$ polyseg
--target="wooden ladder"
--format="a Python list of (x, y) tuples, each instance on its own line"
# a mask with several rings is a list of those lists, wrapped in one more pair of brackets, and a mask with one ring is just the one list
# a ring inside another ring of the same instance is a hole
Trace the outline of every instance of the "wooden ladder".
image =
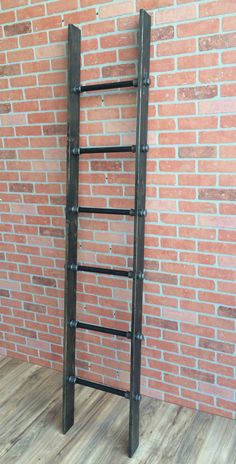
[[(146, 179), (147, 132), (149, 80), (150, 46), (150, 15), (144, 10), (140, 10), (139, 31), (139, 50), (138, 73), (137, 79), (119, 82), (102, 83), (91, 85), (80, 85), (80, 49), (81, 31), (73, 25), (68, 25), (68, 131), (67, 154), (67, 189), (66, 212), (66, 245), (65, 268), (64, 339), (63, 405), (63, 434), (74, 424), (74, 406), (75, 384), (83, 385), (128, 398), (130, 403), (129, 428), (129, 444), (128, 455), (132, 456), (139, 444), (140, 373), (141, 367), (142, 315), (144, 251), (145, 203)], [(136, 133), (136, 144), (131, 146), (109, 146), (84, 148), (79, 146), (80, 95), (84, 92), (109, 89), (125, 88), (136, 87), (138, 91)], [(133, 152), (135, 157), (135, 209), (94, 208), (78, 206), (79, 159), (83, 154), (96, 153)], [(134, 216), (133, 270), (123, 270), (81, 265), (77, 263), (77, 247), (78, 215), (88, 213)], [(132, 314), (131, 331), (125, 331), (79, 322), (76, 318), (76, 294), (77, 272), (92, 272), (132, 278)], [(131, 344), (130, 391), (125, 391), (86, 380), (75, 376), (75, 352), (76, 332), (77, 328), (105, 333), (129, 339)]]

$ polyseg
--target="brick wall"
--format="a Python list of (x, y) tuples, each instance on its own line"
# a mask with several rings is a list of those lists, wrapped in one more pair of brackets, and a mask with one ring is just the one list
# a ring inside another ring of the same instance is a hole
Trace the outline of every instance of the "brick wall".
[[(72, 22), (82, 28), (82, 83), (136, 76), (138, 9), (147, 8), (152, 16), (151, 73), (147, 193), (147, 207), (148, 211), (145, 246), (144, 332), (142, 389), (144, 394), (205, 411), (232, 417), (235, 410), (235, 325), (236, 309), (235, 232), (236, 130), (236, 90), (235, 79), (236, 67), (235, 0), (214, 1), (168, 0), (71, 0), (67, 1), (1, 0), (0, 28), (1, 40), (0, 65), (1, 79), (0, 129), (1, 141), (1, 252), (1, 353), (54, 368), (62, 369), (65, 170), (66, 148), (66, 55), (67, 25)], [(81, 145), (129, 144), (135, 141), (135, 90), (86, 94), (81, 97)], [(133, 154), (83, 156), (81, 162), (80, 191), (80, 205), (133, 207)], [(85, 216), (80, 218), (79, 259), (83, 263), (124, 268), (132, 266), (132, 219)], [(83, 321), (125, 329), (129, 328), (131, 283), (119, 278), (81, 273), (78, 277), (78, 317)], [(77, 367), (83, 377), (126, 388), (129, 378), (129, 342), (109, 336), (78, 332)]]

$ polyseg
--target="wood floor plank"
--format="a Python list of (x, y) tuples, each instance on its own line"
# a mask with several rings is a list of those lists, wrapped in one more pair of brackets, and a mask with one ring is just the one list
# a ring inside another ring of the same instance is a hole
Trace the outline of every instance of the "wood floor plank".
[(0, 368), (4, 366), (5, 364), (9, 364), (11, 360), (12, 359), (1, 355), (0, 356)]
[(196, 464), (202, 464), (203, 458), (207, 464), (236, 464), (236, 421), (225, 418), (214, 416), (210, 416), (213, 418), (211, 426), (206, 435), (206, 438), (202, 447), (197, 457)]
[[(75, 423), (65, 436), (61, 432), (61, 406), (62, 402), (61, 381), (61, 373), (13, 360), (0, 363), (1, 391), (7, 401), (1, 403), (0, 412), (1, 421), (0, 434), (0, 464), (72, 464), (217, 464), (236, 464), (235, 456), (236, 442), (236, 422), (228, 419), (194, 411), (189, 409), (144, 397), (141, 404), (141, 424), (140, 445), (133, 458), (127, 458), (128, 426), (128, 401), (122, 398), (81, 386), (76, 389), (75, 406)], [(12, 382), (17, 372), (17, 381)], [(6, 377), (2, 376), (5, 371)]]
[(25, 384), (29, 382), (32, 376), (36, 379), (35, 374), (42, 368), (33, 364), (19, 362), (18, 360), (11, 360), (13, 361), (17, 361), (17, 363), (14, 362), (6, 364), (0, 369), (1, 373), (0, 392), (0, 405), (5, 402), (12, 396), (14, 396), (15, 392), (23, 389)]

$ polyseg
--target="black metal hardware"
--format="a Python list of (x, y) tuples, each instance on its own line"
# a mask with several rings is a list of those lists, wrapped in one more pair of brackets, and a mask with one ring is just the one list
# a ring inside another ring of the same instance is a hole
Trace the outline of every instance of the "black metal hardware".
[(134, 216), (135, 214), (135, 213), (134, 209), (122, 209), (104, 208), (97, 208), (83, 207), (79, 207), (78, 210), (79, 213), (91, 213), (102, 214), (119, 215), (123, 215)]
[(69, 376), (68, 379), (68, 383), (74, 385), (74, 384), (78, 384), (93, 388), (110, 393), (129, 399), (130, 397), (130, 392), (118, 389), (94, 382), (78, 377), (73, 376)]
[[(125, 209), (107, 208), (103, 208), (83, 207), (78, 207), (72, 206), (67, 209), (68, 212), (77, 213), (92, 213), (99, 214), (120, 215), (136, 216), (136, 211), (133, 209)], [(141, 217), (145, 217), (147, 214), (147, 209), (141, 210), (142, 209), (138, 210), (137, 215)]]
[[(91, 273), (106, 274), (111, 275), (124, 277), (133, 278), (133, 271), (128, 271), (116, 269), (107, 268), (103, 268), (92, 266), (88, 266), (76, 264), (69, 264), (67, 268), (74, 271), (91, 272)], [(139, 277), (136, 277), (142, 279), (141, 273), (139, 273)]]
[(131, 337), (131, 332), (128, 331), (124, 331), (111, 328), (94, 325), (80, 322), (80, 321), (71, 320), (70, 323), (70, 327), (75, 328), (85, 329), (109, 334), (127, 338), (128, 339), (132, 338)]
[[(64, 434), (74, 423), (74, 394), (75, 384), (79, 384), (121, 396), (130, 399), (129, 428), (129, 446), (128, 453), (131, 458), (139, 444), (139, 407), (140, 401), (141, 343), (143, 339), (142, 328), (142, 314), (144, 251), (144, 231), (146, 211), (145, 206), (146, 174), (146, 159), (148, 150), (147, 135), (148, 95), (150, 83), (149, 73), (150, 51), (150, 29), (151, 25), (150, 16), (145, 10), (140, 10), (139, 33), (139, 49), (138, 78), (133, 80), (86, 85), (80, 85), (80, 30), (69, 24), (68, 33), (69, 44), (68, 51), (68, 133), (67, 156), (67, 187), (66, 220), (65, 297), (64, 348), (63, 395), (63, 430)], [(137, 86), (138, 98), (136, 133), (136, 145), (127, 146), (79, 147), (79, 126), (80, 94), (89, 91), (123, 88)], [(129, 152), (135, 153), (135, 204), (133, 209), (102, 208), (82, 207), (78, 206), (79, 157), (73, 155), (100, 153), (118, 153)], [(78, 215), (84, 213), (120, 215), (134, 216), (133, 270), (108, 269), (77, 264), (77, 237)], [(77, 271), (111, 275), (132, 278), (133, 282), (132, 291), (132, 316), (131, 331), (124, 331), (80, 322), (76, 320), (76, 281)], [(105, 333), (130, 339), (131, 347), (130, 391), (124, 391), (84, 379), (75, 376), (75, 336), (77, 328)]]
[(133, 79), (135, 80), (131, 80), (116, 82), (108, 82), (96, 84), (84, 85), (78, 85), (73, 88), (74, 93), (80, 93), (99, 90), (113, 89), (122, 88), (133, 87), (137, 87), (138, 83), (137, 79)]
[[(81, 34), (80, 30), (73, 25), (68, 25), (68, 96), (67, 155), (67, 197), (66, 204), (68, 208), (71, 204), (77, 207), (79, 165), (77, 157), (71, 156), (72, 148), (79, 143), (79, 128), (80, 96), (76, 98), (71, 90), (77, 84), (80, 79), (80, 40)], [(76, 318), (76, 273), (70, 272), (66, 265), (65, 270), (65, 285), (64, 308), (64, 356), (63, 379), (63, 434), (74, 424), (74, 385), (67, 382), (68, 376), (75, 375), (75, 332), (69, 325), (69, 321)], [(66, 244), (65, 263), (77, 262), (77, 234), (78, 222), (76, 216), (70, 215), (66, 220)]]
[(151, 82), (151, 81), (149, 77), (145, 77), (143, 80), (143, 85), (146, 86), (150, 86)]
[(100, 153), (107, 153), (130, 152), (135, 153), (136, 149), (136, 148), (135, 144), (131, 146), (113, 146), (93, 147), (81, 147), (73, 148), (72, 153), (75, 155), (87, 154)]
[[(128, 452), (130, 457), (133, 455), (139, 444), (139, 407), (140, 401), (135, 400), (135, 395), (140, 395), (141, 352), (141, 339), (134, 334), (142, 334), (142, 311), (143, 289), (143, 279), (137, 279), (136, 276), (140, 269), (143, 269), (144, 263), (144, 244), (145, 216), (136, 215), (134, 223), (134, 237), (133, 266), (134, 274), (133, 283), (132, 306), (132, 323), (131, 330), (132, 334), (131, 351), (130, 395), (131, 394), (130, 404), (129, 437), (129, 447)], [(146, 176), (146, 156), (148, 149), (147, 138), (148, 105), (149, 85), (140, 85), (138, 89), (138, 102), (137, 115), (136, 138), (136, 163), (135, 186), (135, 211), (145, 210)], [(151, 19), (149, 14), (144, 10), (140, 10), (139, 43), (139, 53), (138, 76), (139, 82), (142, 83), (149, 77), (150, 55), (150, 37)]]
[(143, 144), (145, 145), (141, 145), (141, 150), (142, 152), (147, 153), (149, 150), (149, 145), (147, 144)]

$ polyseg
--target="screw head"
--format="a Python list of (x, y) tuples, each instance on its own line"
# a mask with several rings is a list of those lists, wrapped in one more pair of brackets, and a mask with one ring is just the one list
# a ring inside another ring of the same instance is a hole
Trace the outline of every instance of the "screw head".
[(149, 77), (147, 77), (143, 79), (143, 85), (145, 86), (149, 86), (151, 82)]
[(144, 272), (140, 271), (139, 273), (138, 271), (137, 277), (139, 280), (143, 280), (144, 278)]
[(69, 376), (68, 381), (70, 384), (75, 384), (76, 382), (76, 377), (72, 376)]
[(71, 320), (69, 324), (70, 327), (72, 328), (76, 328), (77, 326), (77, 322), (75, 320)]
[(73, 94), (74, 92), (76, 94), (81, 92), (81, 86), (74, 86), (73, 90)]
[(147, 143), (146, 145), (142, 145), (141, 149), (143, 153), (144, 152), (148, 152), (149, 150), (149, 146)]
[(145, 217), (147, 214), (147, 210), (146, 209), (142, 210), (140, 209), (138, 213), (139, 216), (141, 217)]

